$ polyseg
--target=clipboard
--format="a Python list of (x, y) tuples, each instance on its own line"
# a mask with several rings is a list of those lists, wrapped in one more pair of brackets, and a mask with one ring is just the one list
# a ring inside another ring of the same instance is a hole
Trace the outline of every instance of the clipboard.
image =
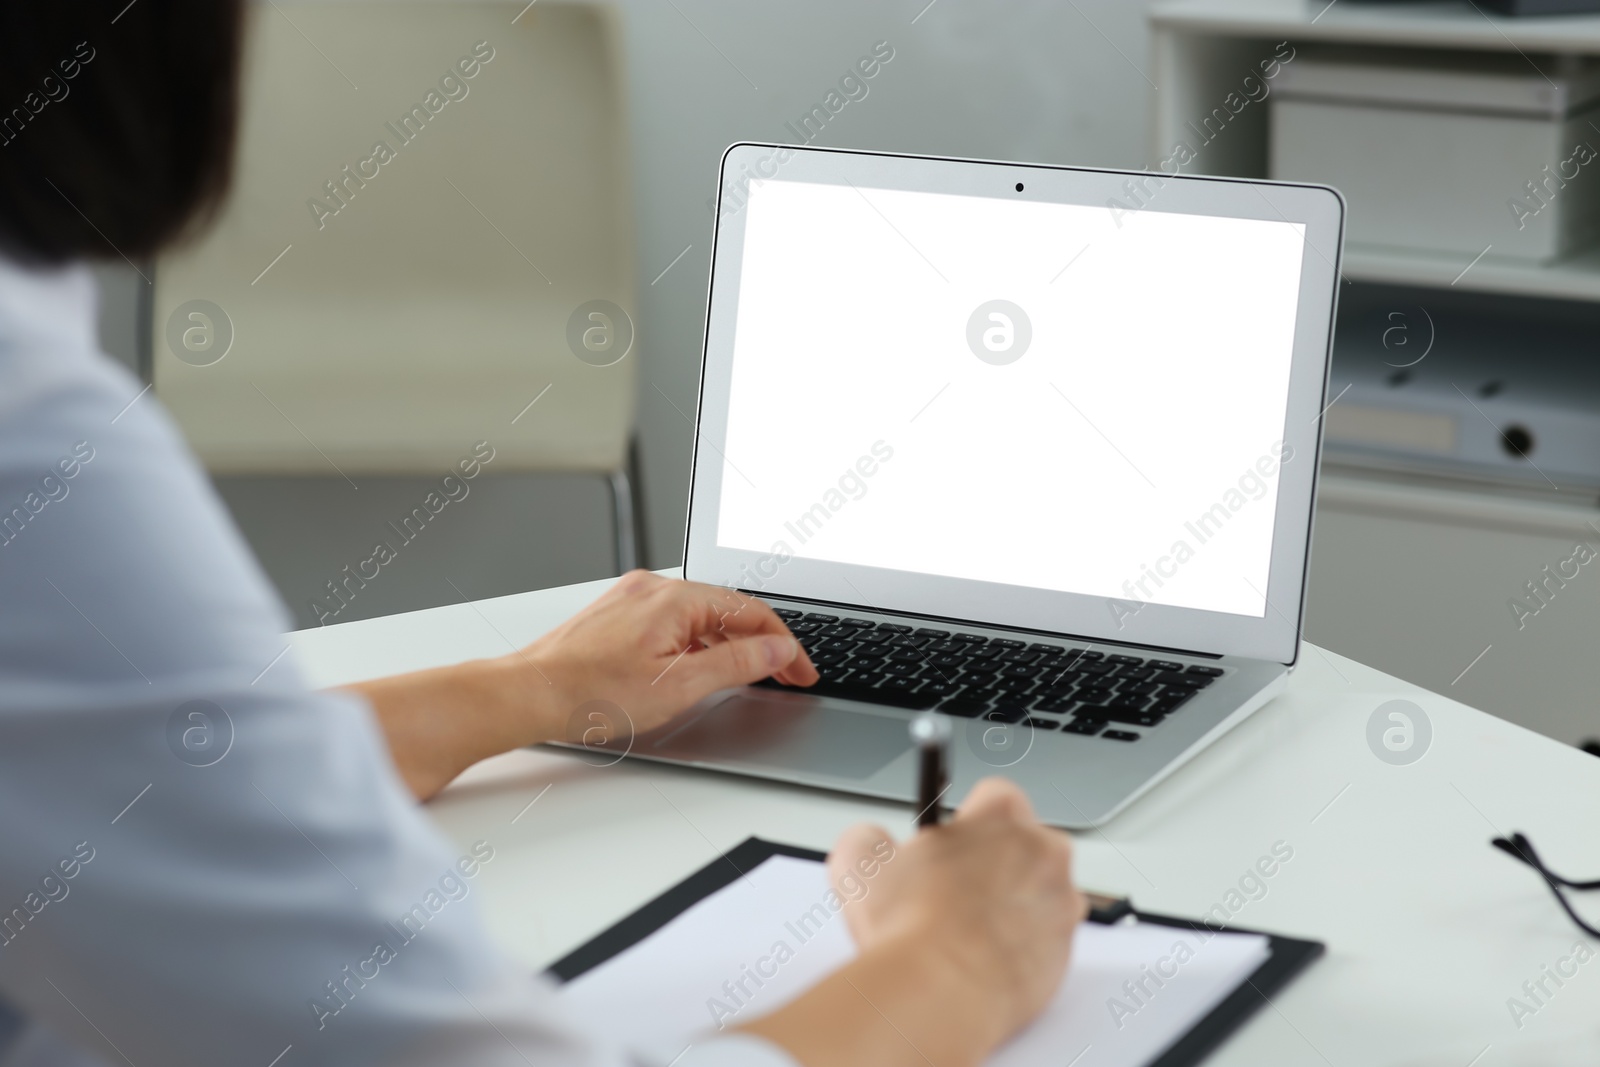
[[(751, 837), (547, 967), (545, 974), (559, 985), (569, 982), (651, 936), (694, 905), (735, 882), (773, 856), (784, 856), (821, 863), (827, 853)], [(1172, 927), (1191, 932), (1255, 934), (1267, 939), (1269, 954), (1263, 963), (1197, 1023), (1144, 1067), (1190, 1067), (1201, 1062), (1295, 977), (1325, 952), (1325, 944), (1231, 926), (1224, 928), (1200, 921), (1133, 910), (1131, 915), (1141, 924)]]

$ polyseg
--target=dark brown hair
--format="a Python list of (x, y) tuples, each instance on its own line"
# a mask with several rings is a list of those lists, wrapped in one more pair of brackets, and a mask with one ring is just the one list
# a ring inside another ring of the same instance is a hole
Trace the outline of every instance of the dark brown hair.
[(236, 0), (0, 0), (0, 253), (29, 262), (51, 264), (89, 257), (146, 257), (208, 219), (226, 193), (231, 174), (236, 126), (243, 8)]

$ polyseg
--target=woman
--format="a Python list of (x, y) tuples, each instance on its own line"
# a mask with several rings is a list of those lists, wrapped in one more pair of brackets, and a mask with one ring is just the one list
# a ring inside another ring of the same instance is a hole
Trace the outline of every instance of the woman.
[[(286, 615), (158, 403), (97, 350), (89, 258), (143, 259), (204, 220), (226, 189), (234, 131), (241, 9), (238, 0), (114, 0), (5, 6), (0, 22), (0, 166), (0, 1018), (0, 1064), (460, 1064), (618, 1065), (638, 1062), (606, 1039), (565, 1025), (548, 987), (496, 953), (465, 890), (494, 842), (458, 859), (415, 807), (481, 757), (561, 736), (570, 711), (597, 698), (626, 707), (640, 730), (661, 723), (709, 692), (771, 676), (805, 685), (816, 672), (780, 620), (758, 602), (731, 616), (719, 606), (728, 593), (635, 572), (565, 625), (516, 654), (320, 693), (308, 690), (282, 652)], [(677, 1064), (974, 1064), (1041, 1009), (1059, 984), (1084, 902), (1071, 885), (1067, 837), (1039, 826), (1018, 790), (996, 780), (979, 786), (952, 823), (902, 844), (847, 916), (860, 956), (786, 1008), (696, 1045)], [(356, 974), (385, 927), (436, 884), (462, 889), (372, 977)], [(885, 831), (860, 825), (841, 837), (830, 860), (838, 873), (883, 850)]]

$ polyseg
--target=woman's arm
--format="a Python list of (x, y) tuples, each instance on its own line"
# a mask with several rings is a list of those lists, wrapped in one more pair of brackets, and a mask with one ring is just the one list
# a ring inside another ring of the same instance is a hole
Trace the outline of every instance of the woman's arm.
[(557, 735), (548, 727), (544, 696), (526, 682), (531, 671), (505, 658), (472, 661), (353, 684), (344, 688), (365, 698), (372, 708), (402, 779), (419, 800), (427, 801), (464, 770), (482, 759), (519, 746), (552, 739)]
[[(740, 1029), (785, 1049), (807, 1067), (973, 1067), (1042, 1009), (1062, 980), (1073, 934), (1087, 907), (1070, 879), (1070, 838), (1039, 825), (1024, 794), (1009, 782), (993, 778), (978, 785), (953, 822), (896, 846), (882, 829), (862, 825), (846, 833), (829, 858), (859, 955), (794, 1002)], [(473, 762), (517, 746), (560, 738), (575, 739), (598, 723), (573, 713), (593, 700), (621, 707), (634, 730), (647, 731), (712, 692), (775, 674), (788, 683), (814, 682), (815, 670), (783, 624), (765, 605), (735, 592), (665, 579), (638, 570), (558, 629), (514, 654), (351, 686), (372, 704), (403, 777), (419, 799), (429, 798)]]
[[(514, 748), (562, 738), (576, 740), (597, 728), (647, 732), (713, 692), (775, 676), (787, 683), (804, 685), (816, 681), (816, 670), (784, 624), (765, 603), (731, 590), (667, 579), (643, 570), (625, 575), (595, 603), (527, 647), (505, 656), (384, 678), (347, 687), (370, 702), (401, 775), (418, 799), (428, 799), (473, 763)], [(591, 720), (578, 709), (602, 700), (622, 711), (616, 723)]]

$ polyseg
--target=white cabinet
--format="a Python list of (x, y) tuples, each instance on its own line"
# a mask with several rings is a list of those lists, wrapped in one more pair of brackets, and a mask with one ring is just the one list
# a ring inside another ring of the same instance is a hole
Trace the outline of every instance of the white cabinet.
[(1600, 560), (1583, 563), (1579, 543), (1600, 555), (1600, 508), (1503, 497), (1478, 491), (1353, 476), (1326, 470), (1320, 489), (1308, 597), (1307, 639), (1564, 742), (1575, 743), (1600, 736)]

